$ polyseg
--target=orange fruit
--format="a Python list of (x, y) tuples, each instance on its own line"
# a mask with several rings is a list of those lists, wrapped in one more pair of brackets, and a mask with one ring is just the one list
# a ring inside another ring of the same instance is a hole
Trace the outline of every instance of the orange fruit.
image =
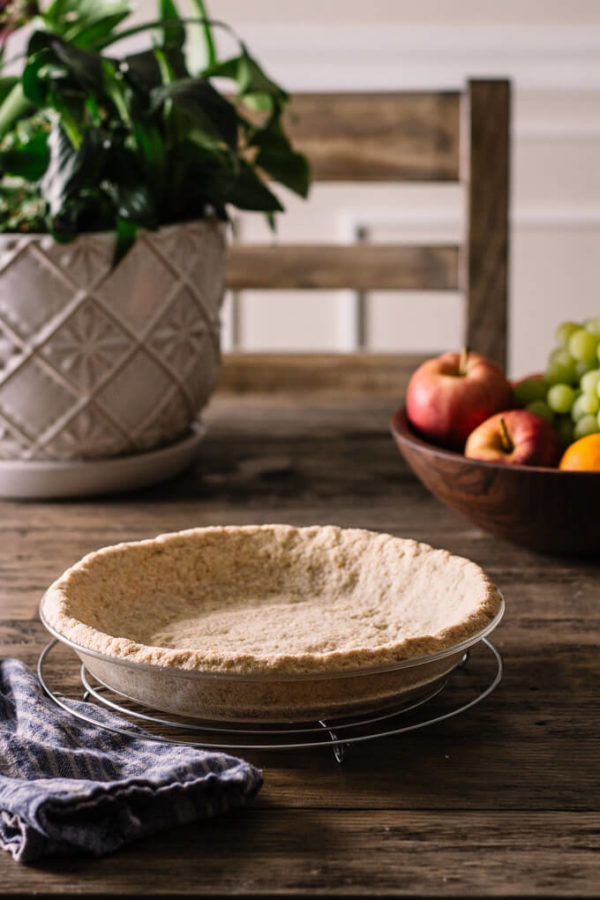
[(559, 464), (559, 469), (564, 470), (595, 471), (600, 471), (600, 433), (595, 433), (581, 438), (573, 443), (567, 448), (562, 457)]

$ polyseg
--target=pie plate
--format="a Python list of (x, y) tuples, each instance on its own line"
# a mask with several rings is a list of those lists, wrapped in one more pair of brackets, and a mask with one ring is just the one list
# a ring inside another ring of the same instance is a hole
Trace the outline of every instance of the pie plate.
[(466, 650), (494, 631), (504, 612), (504, 599), (477, 564), (417, 542), (368, 531), (324, 526), (271, 525), (201, 528), (105, 548), (90, 554), (66, 572), (47, 590), (40, 604), (41, 621), (52, 635), (74, 650), (93, 677), (115, 692), (157, 710), (215, 722), (293, 723), (346, 717), (387, 708), (431, 692), (461, 661)]

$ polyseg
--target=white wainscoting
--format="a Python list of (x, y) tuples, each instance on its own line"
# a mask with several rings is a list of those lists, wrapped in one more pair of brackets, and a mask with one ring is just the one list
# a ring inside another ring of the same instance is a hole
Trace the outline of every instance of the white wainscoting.
[(395, 22), (368, 25), (346, 24), (305, 24), (297, 23), (244, 25), (242, 36), (256, 55), (292, 90), (333, 88), (337, 89), (446, 88), (460, 85), (466, 76), (485, 77), (510, 74), (525, 90), (600, 90), (600, 27), (584, 25), (428, 25), (405, 25)]

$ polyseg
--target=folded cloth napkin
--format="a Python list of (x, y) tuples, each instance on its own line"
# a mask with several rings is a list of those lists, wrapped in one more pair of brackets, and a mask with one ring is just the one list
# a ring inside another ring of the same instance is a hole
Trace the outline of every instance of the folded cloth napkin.
[[(262, 774), (250, 764), (223, 753), (152, 741), (147, 733), (103, 709), (93, 707), (93, 716), (101, 722), (135, 732), (135, 736), (125, 736), (79, 721), (45, 697), (34, 673), (18, 659), (0, 660), (0, 844), (20, 862), (29, 862), (43, 856), (66, 853), (86, 853), (98, 856), (109, 853), (136, 838), (238, 807), (253, 797), (262, 785)], [(89, 713), (90, 705), (82, 701), (68, 701), (73, 709)]]

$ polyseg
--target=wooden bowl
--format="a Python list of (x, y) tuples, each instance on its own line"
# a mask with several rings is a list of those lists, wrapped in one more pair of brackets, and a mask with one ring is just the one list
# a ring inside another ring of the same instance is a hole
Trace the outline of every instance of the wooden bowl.
[(484, 530), (524, 547), (553, 554), (600, 555), (600, 472), (577, 472), (541, 467), (498, 464), (465, 458), (462, 454), (440, 448), (418, 437), (407, 420), (405, 409), (401, 408), (393, 416), (390, 425), (396, 444), (412, 470), (427, 488), (447, 506), (463, 515)]

